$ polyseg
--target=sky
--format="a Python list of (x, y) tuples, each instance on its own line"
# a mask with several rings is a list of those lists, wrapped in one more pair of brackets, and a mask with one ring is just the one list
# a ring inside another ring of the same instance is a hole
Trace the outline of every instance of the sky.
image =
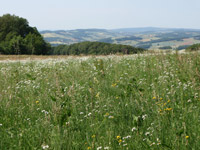
[(200, 0), (31, 0), (0, 0), (0, 16), (8, 13), (14, 15), (25, 18), (28, 20), (30, 26), (35, 27), (39, 30), (61, 30), (84, 29), (94, 28), (107, 29), (127, 28), (142, 27), (154, 27), (177, 28), (189, 28), (200, 29), (200, 21), (199, 17), (200, 13)]

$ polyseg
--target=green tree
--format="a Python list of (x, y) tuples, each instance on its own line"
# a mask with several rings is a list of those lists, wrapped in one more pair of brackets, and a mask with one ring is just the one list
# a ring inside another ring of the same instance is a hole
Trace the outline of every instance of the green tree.
[(48, 54), (48, 52), (51, 48), (49, 44), (45, 42), (43, 38), (35, 27), (30, 27), (28, 22), (26, 19), (13, 15), (7, 14), (0, 17), (0, 48), (1, 46), (0, 52), (4, 54)]

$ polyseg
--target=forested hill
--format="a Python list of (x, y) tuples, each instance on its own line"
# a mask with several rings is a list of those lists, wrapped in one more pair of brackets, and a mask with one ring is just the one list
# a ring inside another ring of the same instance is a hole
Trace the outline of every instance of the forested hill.
[(78, 43), (69, 45), (60, 45), (53, 48), (50, 54), (55, 55), (78, 55), (82, 54), (87, 55), (102, 55), (115, 54), (119, 53), (120, 54), (135, 54), (143, 51), (145, 50), (141, 48), (137, 48), (130, 46), (126, 45), (114, 44), (99, 42), (80, 42), (82, 43)]

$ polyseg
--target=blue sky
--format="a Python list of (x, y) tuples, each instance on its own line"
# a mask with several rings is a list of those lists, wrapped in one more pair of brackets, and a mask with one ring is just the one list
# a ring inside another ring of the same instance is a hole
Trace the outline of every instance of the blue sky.
[(21, 17), (26, 18), (31, 26), (35, 26), (39, 30), (57, 30), (61, 29), (65, 30), (74, 29), (98, 28), (111, 29), (121, 28), (140, 27), (158, 27), (181, 28), (193, 28), (200, 29), (200, 21), (199, 17), (200, 13), (200, 0), (36, 0), (32, 1), (28, 0), (1, 0), (0, 16), (7, 13), (14, 14)]

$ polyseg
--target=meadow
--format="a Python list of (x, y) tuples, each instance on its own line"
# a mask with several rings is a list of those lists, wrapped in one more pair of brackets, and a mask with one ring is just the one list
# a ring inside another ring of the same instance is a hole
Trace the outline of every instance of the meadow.
[(198, 150), (200, 145), (200, 53), (192, 53), (182, 54), (176, 53), (174, 54), (152, 54), (146, 55), (112, 56), (72, 57), (59, 59), (59, 57), (48, 59), (31, 59), (23, 61), (19, 60), (11, 61), (0, 61), (0, 150), (37, 150), (41, 149), (60, 150), (130, 150)]

